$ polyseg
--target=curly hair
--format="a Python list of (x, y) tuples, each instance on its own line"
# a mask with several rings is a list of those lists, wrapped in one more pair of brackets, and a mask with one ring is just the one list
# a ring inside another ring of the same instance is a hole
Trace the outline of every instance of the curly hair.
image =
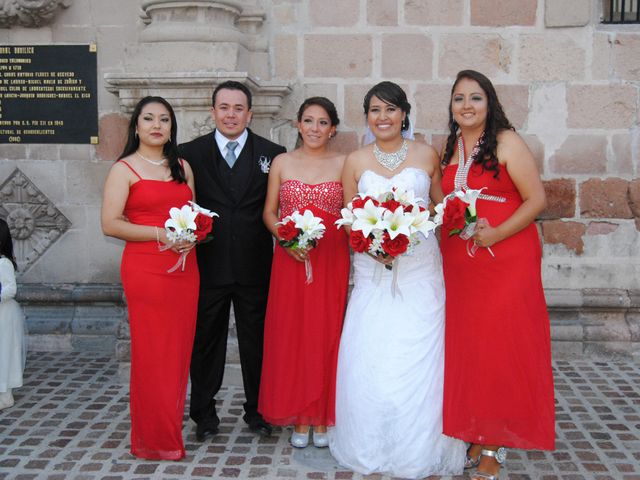
[[(451, 90), (451, 99), (458, 83), (463, 79), (468, 79), (477, 82), (484, 92), (487, 98), (487, 115), (485, 123), (484, 137), (474, 162), (482, 165), (483, 170), (494, 171), (494, 178), (498, 178), (499, 172), (497, 153), (497, 135), (504, 130), (515, 130), (505, 114), (494, 87), (490, 80), (485, 75), (473, 70), (463, 70), (458, 73)], [(449, 105), (449, 119), (448, 123), (449, 133), (446, 143), (443, 157), (441, 162), (443, 166), (448, 165), (455, 152), (457, 138), (459, 133), (459, 126), (454, 119), (450, 100)]]

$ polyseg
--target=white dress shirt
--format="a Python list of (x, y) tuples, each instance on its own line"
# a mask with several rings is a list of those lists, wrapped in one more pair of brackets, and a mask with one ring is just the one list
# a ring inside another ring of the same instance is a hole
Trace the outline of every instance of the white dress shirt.
[[(222, 158), (226, 158), (227, 152), (227, 145), (230, 140), (223, 135), (220, 131), (216, 129), (215, 132), (215, 139), (219, 150), (222, 154)], [(235, 140), (238, 144), (235, 149), (235, 156), (237, 160), (248, 138), (248, 132), (246, 128), (241, 135)]]

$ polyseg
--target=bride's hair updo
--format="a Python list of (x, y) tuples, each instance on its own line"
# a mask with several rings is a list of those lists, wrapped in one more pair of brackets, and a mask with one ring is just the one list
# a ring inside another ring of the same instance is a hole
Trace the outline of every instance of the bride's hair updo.
[[(487, 97), (487, 114), (484, 135), (484, 140), (473, 163), (482, 163), (483, 170), (494, 171), (494, 178), (498, 178), (499, 172), (497, 153), (497, 136), (503, 129), (515, 130), (505, 114), (494, 87), (490, 80), (482, 73), (472, 70), (464, 70), (459, 72), (452, 87), (449, 105), (449, 132), (441, 164), (447, 166), (455, 152), (459, 127), (453, 116), (451, 105), (451, 100), (457, 84), (463, 79), (476, 81)], [(469, 145), (469, 149), (474, 147)]]
[(393, 105), (401, 109), (406, 115), (401, 127), (402, 132), (408, 130), (410, 125), (409, 115), (411, 108), (411, 106), (403, 89), (398, 85), (392, 82), (387, 81), (383, 81), (371, 88), (364, 97), (363, 105), (365, 115), (368, 114), (370, 106), (371, 98), (375, 96), (387, 104)]

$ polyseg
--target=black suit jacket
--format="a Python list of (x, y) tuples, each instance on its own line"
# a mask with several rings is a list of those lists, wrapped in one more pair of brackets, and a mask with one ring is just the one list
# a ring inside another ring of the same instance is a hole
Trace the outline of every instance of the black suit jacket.
[(196, 193), (196, 203), (217, 213), (219, 217), (214, 218), (213, 240), (196, 248), (202, 287), (217, 287), (237, 283), (243, 285), (268, 285), (273, 251), (273, 239), (261, 220), (267, 188), (268, 175), (261, 167), (260, 162), (270, 161), (279, 154), (286, 152), (285, 148), (255, 134), (248, 129), (248, 139), (232, 171), (243, 171), (243, 179), (234, 193), (223, 170), (229, 168), (217, 146), (213, 132), (197, 138), (179, 146), (180, 156), (189, 162), (194, 174)]

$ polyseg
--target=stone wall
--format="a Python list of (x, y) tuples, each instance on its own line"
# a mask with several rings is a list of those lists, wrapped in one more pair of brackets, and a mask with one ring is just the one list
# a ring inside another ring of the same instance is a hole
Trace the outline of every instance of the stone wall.
[[(49, 20), (34, 28), (15, 23), (0, 29), (0, 44), (97, 43), (98, 57), (100, 145), (0, 145), (0, 186), (18, 168), (69, 221), (68, 229), (41, 252), (19, 278), (25, 293), (43, 284), (80, 290), (97, 285), (118, 285), (121, 243), (101, 236), (99, 222), (101, 186), (107, 171), (121, 149), (130, 104), (145, 93), (163, 93), (177, 106), (181, 139), (188, 139), (212, 126), (208, 118), (210, 86), (227, 77), (244, 79), (263, 100), (253, 128), (292, 148), (296, 136), (291, 124), (300, 101), (310, 95), (326, 95), (336, 103), (342, 121), (334, 147), (347, 153), (358, 147), (365, 129), (361, 101), (367, 89), (381, 79), (399, 82), (407, 91), (413, 107), (411, 115), (419, 139), (441, 146), (446, 128), (449, 89), (458, 70), (469, 68), (478, 69), (493, 79), (508, 116), (530, 146), (542, 173), (550, 204), (538, 222), (544, 245), (543, 277), (552, 317), (556, 354), (638, 355), (640, 291), (640, 205), (638, 104), (640, 80), (640, 34), (637, 26), (607, 26), (600, 24), (601, 0), (231, 0), (222, 1), (110, 0), (64, 0)], [(34, 348), (52, 348), (60, 345), (50, 340), (33, 339)], [(52, 294), (50, 308), (65, 304)], [(35, 294), (25, 294), (25, 303)]]
[(600, 24), (601, 2), (589, 0), (517, 0), (506, 2), (495, 0), (282, 0), (273, 2), (273, 72), (276, 77), (289, 79), (295, 86), (286, 111), (291, 117), (296, 104), (306, 95), (325, 94), (337, 103), (343, 122), (337, 140), (345, 153), (357, 146), (365, 128), (361, 102), (367, 89), (381, 79), (396, 81), (407, 90), (413, 107), (412, 115), (418, 136), (440, 148), (446, 131), (448, 94), (457, 71), (471, 67), (491, 77), (509, 118), (528, 143), (542, 173), (550, 204), (538, 222), (544, 245), (543, 277), (552, 319), (552, 329), (556, 354), (640, 356), (638, 315), (640, 282), (640, 183), (639, 179), (640, 135), (638, 112), (640, 77), (640, 34), (637, 26), (605, 26)]

